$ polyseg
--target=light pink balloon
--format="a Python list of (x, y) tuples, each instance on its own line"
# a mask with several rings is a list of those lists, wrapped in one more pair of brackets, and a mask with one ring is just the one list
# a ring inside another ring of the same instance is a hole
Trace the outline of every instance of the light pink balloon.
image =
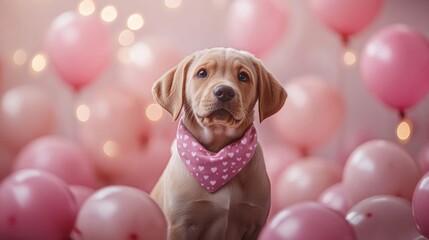
[(51, 132), (56, 123), (56, 118), (53, 103), (48, 94), (39, 87), (31, 85), (22, 85), (10, 89), (4, 93), (1, 101), (0, 116), (0, 139), (4, 144), (13, 149), (17, 150), (32, 140)]
[(264, 154), (264, 158), (267, 171), (269, 177), (271, 182), (276, 182), (277, 179), (281, 172), (294, 162), (301, 159), (303, 157), (301, 153), (298, 152), (298, 150), (293, 148), (293, 147), (282, 144), (263, 144)]
[(50, 240), (67, 239), (74, 225), (77, 211), (75, 202), (72, 195), (67, 186), (63, 181), (50, 173), (41, 171), (28, 169), (15, 172), (5, 179), (0, 186), (0, 239), (9, 239), (30, 240), (39, 239)]
[(344, 218), (342, 215), (320, 203), (314, 202), (304, 202), (296, 204), (284, 209), (275, 216), (264, 228), (259, 238), (261, 240), (307, 240), (311, 239), (326, 240), (352, 240), (356, 239), (355, 234), (353, 229)]
[(277, 182), (273, 183), (272, 193), (274, 202), (272, 206), (276, 206), (280, 209), (291, 205), (292, 204), (308, 200), (316, 200), (324, 190), (341, 180), (341, 169), (336, 165), (326, 159), (312, 156), (314, 157), (308, 157), (297, 161), (293, 163), (279, 175)]
[(117, 166), (122, 163), (116, 160), (121, 159), (137, 151), (140, 147), (141, 127), (141, 111), (143, 111), (141, 103), (137, 97), (131, 92), (121, 86), (113, 85), (108, 85), (90, 95), (88, 99), (81, 101), (86, 104), (90, 111), (89, 119), (85, 122), (79, 122), (79, 139), (95, 161), (96, 168), (102, 172), (108, 174), (116, 172)]
[(283, 108), (275, 115), (272, 118), (275, 128), (279, 133), (283, 139), (303, 150), (303, 152), (319, 147), (325, 143), (333, 136), (335, 132), (340, 126), (344, 118), (345, 112), (345, 102), (339, 90), (328, 84), (318, 77), (307, 76), (292, 80), (285, 88), (288, 93), (288, 98)]
[(314, 13), (321, 21), (344, 37), (348, 37), (360, 31), (370, 24), (380, 11), (383, 4), (383, 0), (310, 0), (309, 4)]
[(134, 239), (144, 240), (155, 239), (167, 239), (167, 225), (166, 220), (161, 210), (155, 202), (144, 192), (134, 188), (123, 186), (110, 186), (101, 189), (88, 198), (82, 207), (78, 215), (75, 229), (73, 233), (76, 237), (76, 239), (85, 240), (104, 239), (102, 240)]
[(404, 198), (411, 201), (414, 189), (421, 176), (420, 170), (414, 159), (403, 149), (399, 145), (383, 140), (374, 140), (363, 144), (356, 148), (349, 158), (345, 166), (343, 174), (343, 182), (346, 192), (350, 197), (354, 204), (366, 198), (377, 195), (391, 195)]
[(66, 12), (57, 17), (50, 26), (46, 35), (45, 47), (53, 66), (56, 71), (65, 82), (77, 90), (97, 79), (106, 68), (109, 62), (111, 55), (111, 41), (109, 31), (96, 15), (87, 16), (83, 16), (74, 11), (72, 12)]
[(78, 211), (79, 211), (84, 202), (96, 191), (92, 188), (86, 187), (87, 186), (74, 185), (70, 185), (69, 188), (74, 197)]
[(131, 186), (144, 190), (146, 192), (150, 192), (158, 180), (167, 164), (171, 156), (170, 150), (172, 142), (170, 140), (159, 137), (152, 137), (148, 146), (140, 151), (121, 160), (123, 164), (120, 165), (117, 173), (112, 176), (112, 184), (119, 184)]
[(234, 48), (245, 50), (257, 55), (262, 56), (274, 48), (278, 42), (282, 39), (286, 28), (287, 16), (285, 9), (282, 9), (279, 4), (272, 0), (236, 0), (231, 3), (227, 16), (226, 23), (227, 37), (230, 45)]
[(429, 89), (429, 45), (427, 39), (417, 31), (406, 25), (400, 24), (396, 24), (384, 28), (378, 32), (368, 41), (363, 52), (360, 63), (362, 78), (367, 88), (384, 103), (393, 108), (401, 110), (411, 107), (421, 100), (427, 93)]
[(344, 187), (342, 183), (336, 183), (328, 188), (320, 194), (318, 201), (322, 203), (331, 208), (345, 215), (346, 215), (349, 210), (352, 206), (352, 205), (351, 201), (349, 197), (346, 193)]
[(147, 36), (136, 42), (129, 48), (128, 53), (131, 62), (120, 65), (120, 72), (121, 76), (119, 77), (120, 83), (136, 93), (136, 95), (146, 100), (153, 100), (152, 92), (151, 91), (153, 83), (157, 80), (166, 72), (180, 62), (183, 57), (183, 54), (175, 42), (161, 36), (151, 35), (152, 36)]
[(31, 168), (43, 170), (52, 173), (60, 178), (68, 184), (81, 185), (92, 187), (96, 187), (96, 179), (93, 164), (84, 150), (77, 142), (55, 135), (38, 138), (27, 145), (21, 150), (16, 159), (14, 167), (15, 170)]
[(418, 184), (414, 192), (412, 202), (412, 206), (413, 214), (419, 230), (425, 237), (429, 238), (429, 172), (427, 172), (421, 179)]
[(416, 227), (412, 214), (410, 202), (404, 199), (392, 196), (383, 196), (381, 195), (368, 198), (360, 202), (351, 208), (346, 218), (356, 231), (357, 237), (358, 240), (376, 240), (380, 239), (399, 240), (403, 240), (407, 239), (412, 240), (422, 239)]
[(423, 173), (425, 173), (429, 172), (429, 144), (427, 144), (423, 146), (420, 151), (417, 158), (418, 162)]

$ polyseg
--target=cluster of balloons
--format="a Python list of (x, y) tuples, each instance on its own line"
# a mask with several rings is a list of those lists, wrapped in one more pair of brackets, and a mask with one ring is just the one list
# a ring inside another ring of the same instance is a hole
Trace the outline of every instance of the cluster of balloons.
[[(284, 158), (288, 158), (283, 169), (276, 171), (270, 164), (279, 166), (276, 159), (273, 164), (270, 158), (266, 158), (267, 167), (272, 184), (272, 214), (260, 237), (262, 240), (312, 239), (424, 239), (429, 238), (429, 178), (429, 172), (424, 173), (416, 160), (411, 157), (400, 145), (384, 140), (372, 140), (358, 146), (349, 157), (343, 169), (338, 165), (329, 160), (313, 156), (303, 157), (293, 150), (267, 147), (263, 150), (276, 151), (277, 156), (283, 152)], [(272, 156), (273, 152), (265, 155)]]

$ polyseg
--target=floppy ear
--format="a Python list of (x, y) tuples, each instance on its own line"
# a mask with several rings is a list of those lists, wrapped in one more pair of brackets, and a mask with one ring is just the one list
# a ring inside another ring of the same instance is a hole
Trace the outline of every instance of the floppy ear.
[(257, 72), (258, 80), (258, 87), (259, 109), (259, 116), (260, 122), (274, 114), (280, 110), (284, 104), (287, 94), (285, 90), (279, 83), (265, 68), (259, 60), (255, 59), (254, 64)]
[(168, 71), (159, 79), (155, 83), (152, 89), (152, 93), (158, 103), (172, 115), (175, 121), (179, 116), (185, 99), (185, 89), (186, 77), (188, 69), (193, 59), (189, 56), (182, 60), (179, 64)]

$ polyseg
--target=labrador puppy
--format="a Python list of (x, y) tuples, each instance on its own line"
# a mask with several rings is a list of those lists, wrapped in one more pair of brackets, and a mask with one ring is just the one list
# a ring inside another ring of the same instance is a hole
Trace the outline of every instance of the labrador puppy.
[(254, 117), (254, 106), (258, 103), (260, 123), (281, 109), (287, 96), (285, 90), (264, 67), (260, 61), (247, 52), (226, 48), (214, 48), (196, 52), (185, 59), (166, 73), (155, 83), (152, 91), (157, 102), (172, 115), (175, 120), (182, 114), (176, 139), (171, 148), (172, 156), (163, 173), (153, 190), (151, 195), (164, 212), (168, 222), (168, 239), (190, 240), (195, 239), (231, 240), (246, 239), (256, 239), (265, 223), (270, 209), (270, 185), (264, 162), (261, 148), (257, 141), (256, 131), (253, 125)]

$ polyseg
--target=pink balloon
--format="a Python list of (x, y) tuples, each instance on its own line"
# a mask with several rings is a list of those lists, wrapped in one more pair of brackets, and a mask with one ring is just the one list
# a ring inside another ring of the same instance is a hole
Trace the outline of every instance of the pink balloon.
[(120, 83), (136, 93), (136, 95), (146, 100), (153, 100), (152, 91), (151, 93), (152, 86), (156, 80), (160, 78), (165, 72), (180, 62), (183, 57), (183, 53), (179, 50), (179, 46), (175, 42), (161, 36), (151, 35), (153, 36), (148, 36), (136, 42), (129, 48), (128, 53), (130, 62), (121, 65), (121, 70)]
[(406, 151), (396, 144), (383, 140), (374, 140), (363, 144), (356, 148), (349, 158), (345, 166), (343, 176), (343, 182), (346, 192), (350, 197), (354, 204), (366, 198), (376, 195), (391, 195), (404, 198), (404, 199), (411, 200), (414, 189), (421, 176), (420, 170), (417, 164), (411, 156)]
[(336, 183), (325, 190), (319, 197), (319, 201), (332, 209), (336, 210), (341, 213), (345, 215), (348, 212), (352, 205), (349, 197), (346, 193), (344, 187), (342, 183)]
[(55, 176), (46, 172), (34, 170), (21, 170), (12, 174), (1, 183), (0, 188), (0, 239), (8, 239), (31, 240), (38, 239), (51, 240), (66, 239), (69, 235), (74, 225), (76, 215), (77, 211), (74, 199), (66, 184)]
[(48, 133), (52, 130), (56, 123), (54, 106), (51, 100), (46, 93), (39, 87), (31, 85), (22, 85), (10, 89), (4, 93), (1, 101), (0, 118), (0, 138), (2, 142), (10, 148), (17, 150), (32, 140)]
[(421, 179), (418, 184), (414, 192), (412, 202), (412, 208), (414, 217), (417, 224), (418, 230), (419, 228), (420, 233), (429, 238), (429, 172), (427, 172)]
[(79, 122), (79, 138), (82, 143), (95, 161), (96, 168), (106, 174), (114, 173), (120, 163), (117, 159), (122, 159), (128, 155), (138, 151), (140, 146), (141, 128), (141, 112), (143, 109), (140, 101), (134, 94), (121, 86), (113, 85), (109, 85), (94, 93), (86, 100), (81, 101), (86, 104), (90, 111), (90, 118), (85, 122)]
[(423, 173), (425, 173), (429, 172), (429, 144), (425, 144), (427, 145), (423, 146), (418, 155), (417, 159), (421, 169)]
[(356, 231), (357, 239), (367, 240), (374, 239), (404, 240), (408, 239), (412, 240), (423, 239), (418, 232), (413, 217), (409, 201), (399, 198), (391, 196), (375, 196), (366, 199), (353, 206), (348, 213), (346, 218)]
[(6, 177), (10, 174), (14, 161), (14, 155), (7, 149), (3, 146), (0, 146), (0, 182)]
[(123, 186), (111, 186), (100, 189), (86, 200), (79, 213), (73, 234), (77, 239), (86, 240), (101, 239), (105, 240), (130, 239), (148, 240), (151, 239), (167, 239), (167, 225), (166, 220), (162, 212), (156, 203), (144, 192), (134, 188)]
[(76, 204), (78, 211), (79, 211), (83, 204), (95, 191), (94, 189), (85, 186), (75, 185), (70, 185), (69, 188), (73, 195), (76, 202)]
[(18, 155), (14, 167), (15, 170), (31, 168), (43, 170), (51, 173), (57, 176), (67, 183), (69, 184), (82, 185), (92, 187), (96, 187), (96, 180), (94, 168), (90, 159), (82, 147), (74, 141), (58, 136), (46, 136), (35, 140), (23, 148)]
[(121, 161), (120, 167), (118, 163), (118, 169), (117, 173), (111, 175), (111, 184), (118, 184), (132, 186), (143, 190), (146, 192), (150, 192), (158, 180), (167, 164), (171, 156), (170, 150), (172, 142), (171, 141), (160, 137), (151, 138), (149, 145), (145, 148), (119, 161)]
[(264, 158), (267, 171), (269, 177), (271, 182), (276, 182), (281, 172), (285, 169), (291, 164), (297, 160), (299, 160), (303, 157), (301, 153), (297, 150), (290, 146), (279, 144), (263, 144), (264, 154)]
[(272, 193), (274, 202), (273, 205), (281, 209), (295, 203), (308, 200), (316, 200), (324, 190), (341, 180), (341, 171), (339, 167), (325, 159), (317, 157), (308, 157), (293, 163), (279, 175), (277, 182), (273, 183)]
[(87, 16), (83, 16), (73, 11), (74, 12), (66, 12), (57, 17), (53, 22), (48, 30), (46, 37), (45, 47), (53, 66), (56, 71), (65, 82), (77, 90), (97, 79), (106, 68), (109, 62), (111, 54), (111, 42), (109, 30), (102, 23), (96, 15)]
[(317, 77), (308, 76), (295, 79), (288, 84), (285, 88), (288, 93), (288, 98), (283, 108), (275, 115), (272, 118), (275, 128), (284, 140), (302, 149), (304, 152), (321, 146), (329, 140), (342, 123), (345, 113), (345, 102), (340, 92), (336, 89)]
[(407, 25), (397, 24), (384, 28), (375, 34), (367, 43), (361, 58), (361, 69), (362, 78), (366, 87), (382, 101), (389, 106), (401, 110), (411, 107), (423, 98), (427, 93), (429, 89), (429, 45), (424, 36)]
[(272, 0), (237, 0), (232, 2), (227, 17), (227, 36), (230, 45), (234, 48), (245, 50), (257, 55), (262, 56), (271, 50), (272, 50), (281, 39), (285, 32), (287, 17), (286, 11)]
[(353, 229), (344, 218), (340, 214), (317, 202), (305, 202), (296, 204), (281, 211), (265, 226), (259, 238), (261, 240), (306, 240), (310, 239), (327, 240), (352, 240), (356, 239), (355, 234)]
[(344, 37), (348, 37), (360, 31), (372, 22), (379, 12), (383, 4), (383, 0), (310, 0), (309, 4), (315, 15), (327, 25)]

